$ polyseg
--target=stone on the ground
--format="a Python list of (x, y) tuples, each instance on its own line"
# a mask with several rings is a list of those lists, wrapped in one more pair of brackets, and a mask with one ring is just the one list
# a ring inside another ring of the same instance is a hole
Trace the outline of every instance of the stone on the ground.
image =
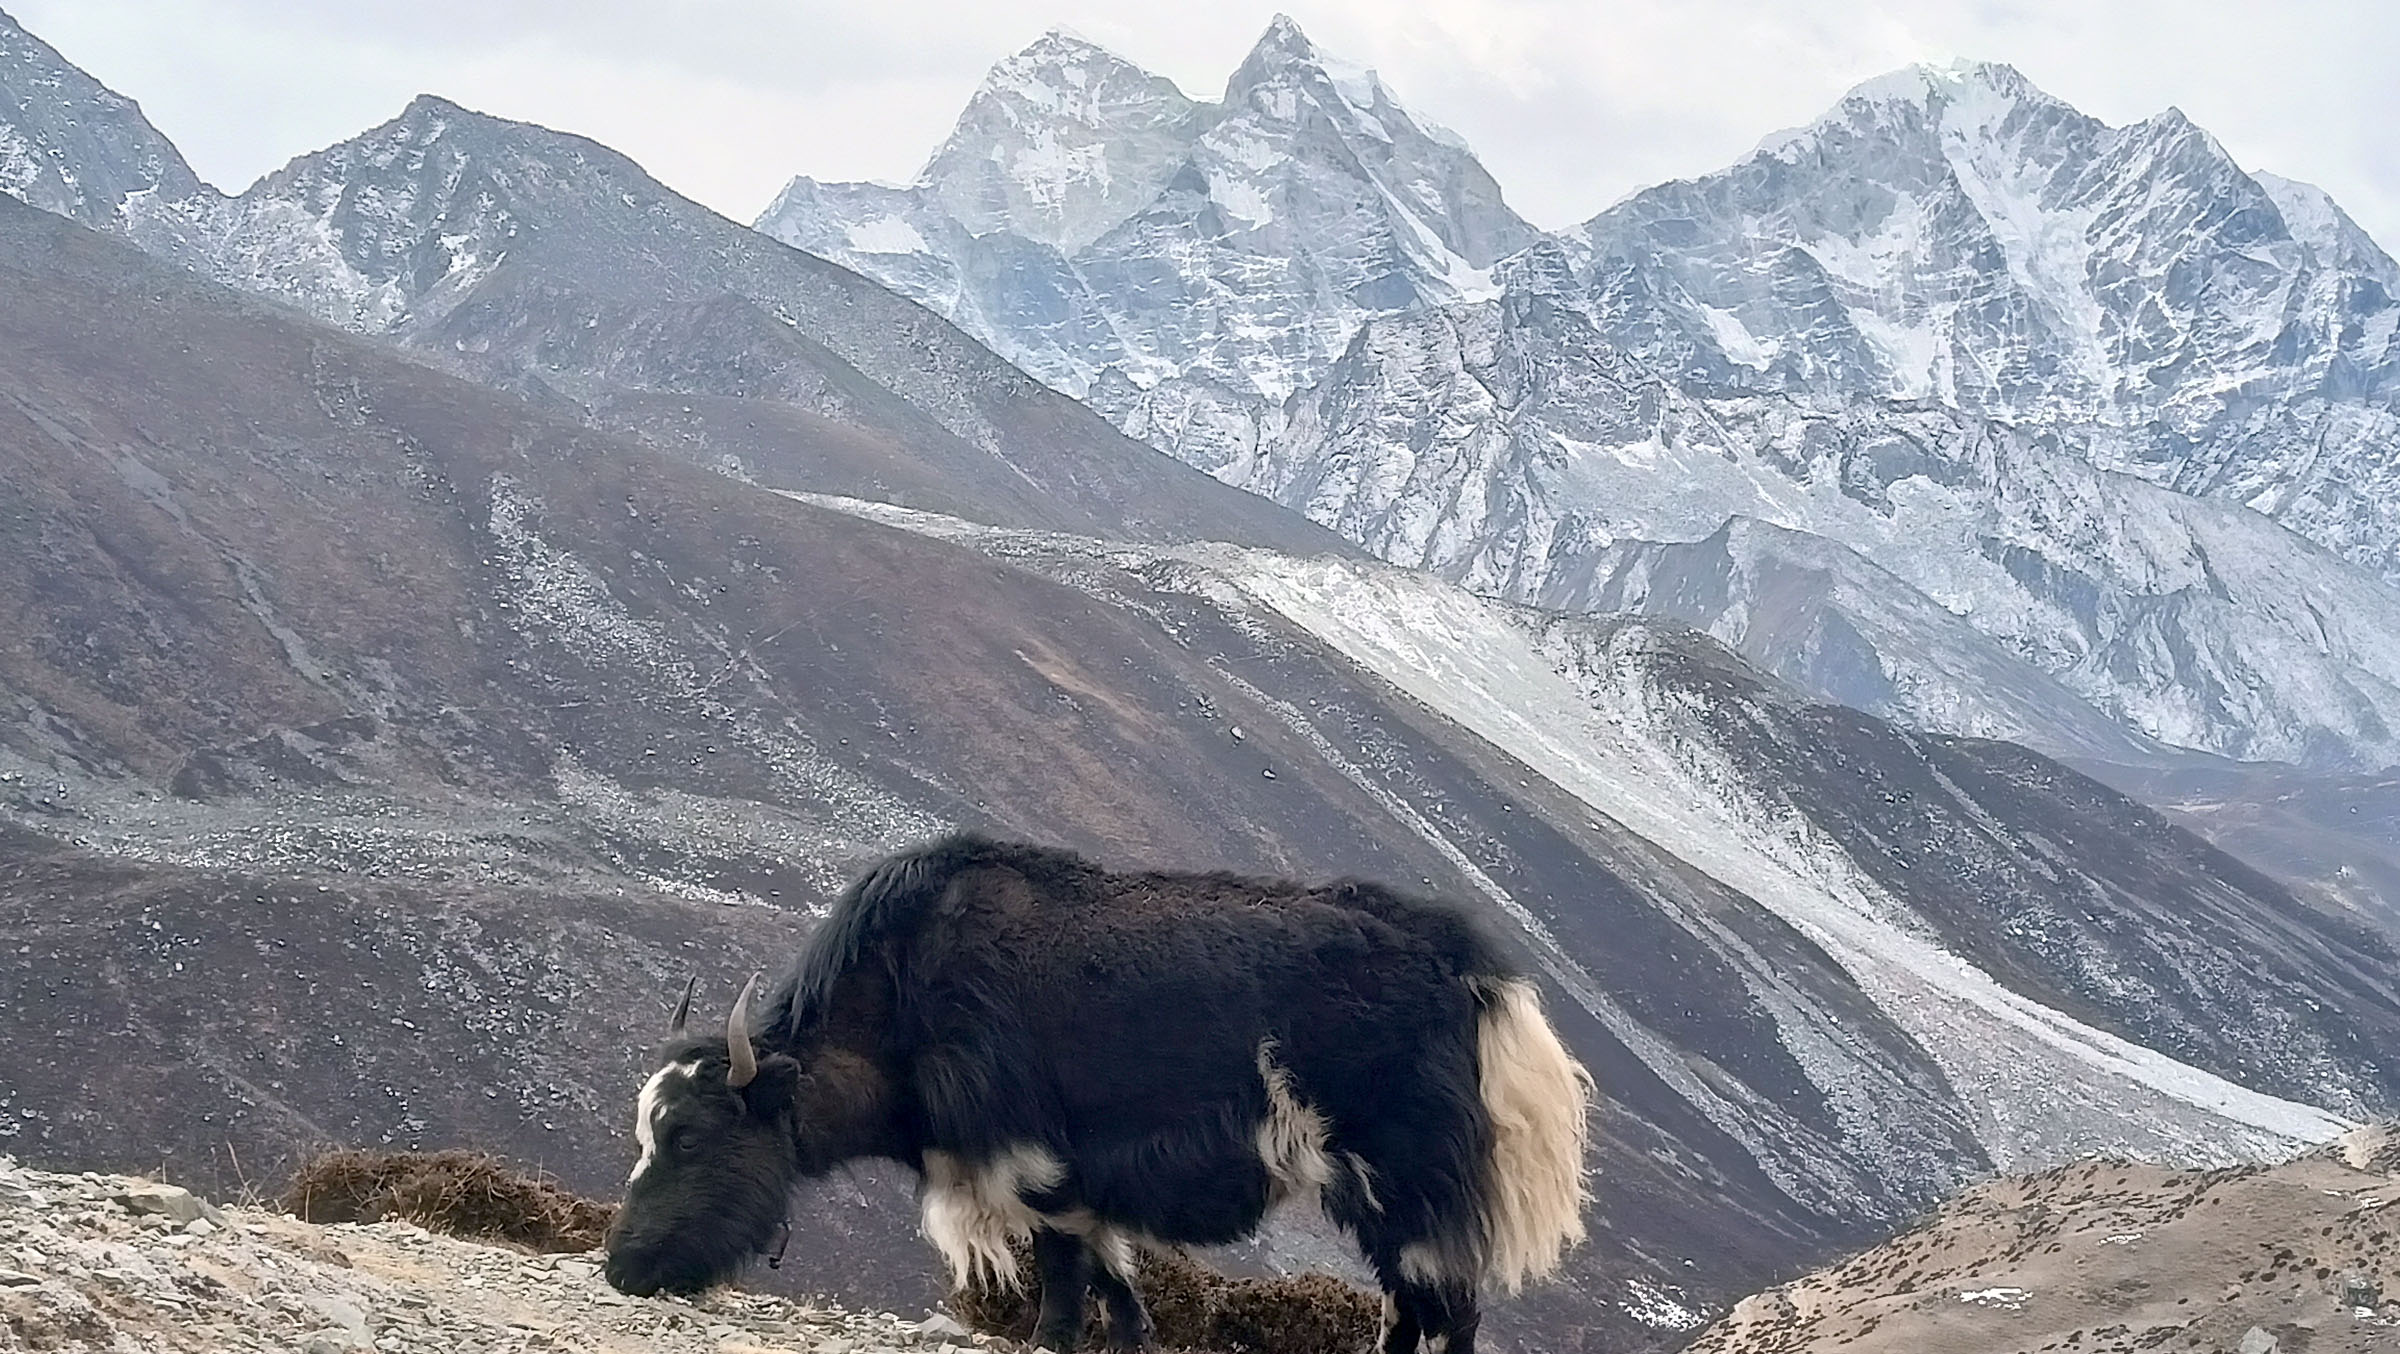
[(134, 1215), (161, 1215), (180, 1225), (204, 1218), (204, 1203), (188, 1190), (172, 1186), (150, 1185), (145, 1187), (128, 1190), (115, 1196), (115, 1202)]

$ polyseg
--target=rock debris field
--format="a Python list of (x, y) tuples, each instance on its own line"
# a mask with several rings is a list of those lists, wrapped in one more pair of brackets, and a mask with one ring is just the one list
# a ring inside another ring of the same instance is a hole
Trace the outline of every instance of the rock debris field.
[(696, 1300), (627, 1298), (607, 1286), (593, 1256), (535, 1255), (445, 1237), (404, 1222), (316, 1225), (277, 1213), (213, 1204), (178, 1188), (132, 1177), (36, 1172), (0, 1155), (0, 1351), (137, 1351), (148, 1354), (613, 1354), (636, 1351), (682, 1354), (935, 1354), (1014, 1344), (968, 1333), (944, 1315), (918, 1322), (724, 1290)]
[(2393, 1354), (2400, 1349), (2400, 1128), (2375, 1124), (2281, 1164), (2194, 1171), (2097, 1160), (1981, 1183), (1942, 1207), (1918, 1227), (1841, 1263), (1743, 1301), (1686, 1350), (1690, 1354), (2042, 1354), (2141, 1354), (2149, 1350), (2229, 1354)]

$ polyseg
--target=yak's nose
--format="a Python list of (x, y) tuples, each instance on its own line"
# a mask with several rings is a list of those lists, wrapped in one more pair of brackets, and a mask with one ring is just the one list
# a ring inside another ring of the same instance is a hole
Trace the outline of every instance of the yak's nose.
[(647, 1297), (656, 1294), (663, 1285), (652, 1266), (640, 1262), (637, 1256), (615, 1245), (615, 1238), (611, 1238), (612, 1243), (603, 1265), (603, 1274), (609, 1284), (618, 1291), (632, 1296)]

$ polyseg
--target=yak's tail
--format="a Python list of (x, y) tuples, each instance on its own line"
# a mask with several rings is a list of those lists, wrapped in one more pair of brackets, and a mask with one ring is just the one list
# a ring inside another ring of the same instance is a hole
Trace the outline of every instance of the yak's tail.
[(1565, 1252), (1586, 1237), (1582, 1209), (1589, 1198), (1584, 1169), (1593, 1078), (1571, 1054), (1544, 1016), (1533, 982), (1520, 978), (1478, 980), (1480, 1093), (1491, 1127), (1491, 1151), (1482, 1182), (1484, 1252), (1481, 1277), (1512, 1293), (1555, 1270)]

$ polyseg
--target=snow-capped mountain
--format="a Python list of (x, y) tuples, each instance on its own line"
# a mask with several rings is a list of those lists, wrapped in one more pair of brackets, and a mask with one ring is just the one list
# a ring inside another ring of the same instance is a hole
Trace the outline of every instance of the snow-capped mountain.
[(945, 313), (1020, 366), (1208, 469), (1256, 448), (1259, 423), (1330, 364), (1365, 317), (1490, 294), (1489, 265), (1535, 238), (1456, 135), (1411, 116), (1375, 74), (1326, 55), (1280, 15), (1230, 79), (1220, 103), (1197, 102), (1100, 48), (1054, 32), (996, 66), (915, 183), (905, 188), (795, 180), (757, 222), (759, 230), (870, 275)]
[(1754, 390), (1925, 399), (2014, 423), (2056, 427), (2093, 460), (2189, 493), (2252, 506), (2386, 577), (2400, 578), (2400, 378), (2395, 265), (2319, 189), (2244, 172), (2215, 140), (2176, 110), (2113, 128), (2044, 93), (2007, 65), (1964, 62), (1909, 68), (1859, 87), (1817, 123), (1773, 138), (1729, 170), (1640, 192), (1568, 234), (1586, 252), (1577, 268), (1610, 340), (1678, 380)]
[(106, 88), (0, 11), (0, 192), (95, 227), (122, 229), (144, 217), (154, 204), (202, 197), (206, 190), (173, 144), (149, 123), (133, 100)]
[[(2393, 415), (2397, 267), (2319, 190), (2246, 174), (2180, 113), (2114, 129), (2046, 95), (2005, 65), (1914, 67), (1862, 86), (1816, 124), (1773, 137), (1731, 170), (1640, 192), (1584, 225), (1495, 260), (1458, 244), (1452, 283), (1366, 307), (1312, 289), (1227, 285), (1221, 269), (1247, 228), (1166, 176), (1107, 178), (1117, 206), (1162, 177), (1154, 206), (1079, 247), (988, 184), (1036, 158), (1002, 148), (1105, 143), (1111, 107), (1140, 106), (1145, 167), (1168, 127), (1219, 140), (1259, 102), (1235, 96), (1273, 69), (1328, 110), (1359, 112), (1333, 62), (1278, 20), (1212, 121), (1115, 57), (1053, 37), (1001, 66), (918, 185), (885, 190), (796, 182), (760, 226), (920, 297), (1162, 450), (1304, 513), (1381, 554), (1519, 601), (1652, 609), (1709, 627), (1779, 673), (1820, 675), (1823, 693), (1938, 727), (2093, 753), (2128, 737), (2238, 756), (2378, 766), (2400, 759), (2400, 594), (2400, 437)], [(1847, 638), (1750, 615), (1772, 577), (1803, 558), (1839, 562), (1850, 583), (1823, 595)], [(1253, 136), (1253, 182), (1357, 185), (1313, 152), (1356, 144), (1358, 123), (1327, 114), (1316, 137)], [(1652, 586), (1659, 553), (1722, 538), (1778, 548), (1711, 567), (1761, 584), (1716, 594)], [(1278, 213), (1276, 246), (1303, 260), (1390, 235), (1389, 213)], [(1188, 315), (1218, 326), (1199, 337), (1158, 321), (1157, 297), (1203, 294), (1261, 303)], [(974, 225), (936, 205), (962, 157), (985, 176)], [(1292, 357), (1278, 368), (1220, 360), (1231, 347), (1265, 342)], [(1150, 101), (1065, 100), (1056, 90), (1149, 90)], [(1068, 269), (999, 267), (996, 252), (1064, 258)], [(1404, 118), (1377, 81), (1378, 126)], [(1062, 333), (1104, 335), (1080, 358)], [(1492, 249), (1525, 237), (1494, 227)]]
[[(1079, 250), (1143, 208), (1167, 185), (1216, 110), (1185, 97), (1169, 80), (1150, 74), (1089, 43), (1055, 30), (993, 68), (917, 180), (931, 210), (977, 237), (1004, 230), (1062, 251)], [(863, 185), (818, 185), (832, 191)]]

